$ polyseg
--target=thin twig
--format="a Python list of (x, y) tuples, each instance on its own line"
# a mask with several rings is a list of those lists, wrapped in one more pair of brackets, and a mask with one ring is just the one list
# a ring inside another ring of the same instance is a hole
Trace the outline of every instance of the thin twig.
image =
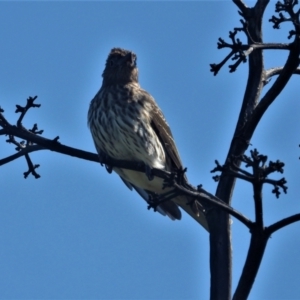
[(25, 155), (25, 154), (29, 154), (29, 153), (41, 150), (50, 150), (42, 146), (38, 145), (33, 145), (28, 147), (27, 147), (12, 155), (4, 158), (2, 159), (0, 159), (0, 166), (1, 166), (10, 162)]

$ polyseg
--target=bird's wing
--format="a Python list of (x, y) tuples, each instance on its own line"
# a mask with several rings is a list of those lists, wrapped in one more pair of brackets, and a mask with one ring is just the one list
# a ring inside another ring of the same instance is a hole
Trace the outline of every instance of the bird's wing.
[[(152, 117), (151, 124), (153, 129), (157, 135), (165, 150), (166, 154), (166, 169), (169, 171), (175, 171), (182, 168), (182, 163), (170, 128), (166, 121), (162, 112), (156, 103), (152, 96), (145, 92), (145, 93), (149, 95), (147, 98), (151, 103), (153, 108), (152, 113)], [(179, 205), (183, 209), (199, 223), (207, 230), (209, 231), (205, 215), (201, 209), (195, 208), (186, 203), (192, 203), (193, 199), (192, 197), (184, 196), (178, 196), (173, 199), (168, 203), (172, 203)]]
[(151, 102), (152, 108), (151, 117), (152, 117), (151, 121), (151, 125), (153, 129), (157, 135), (164, 148), (166, 152), (167, 163), (166, 168), (169, 171), (182, 168), (182, 164), (172, 133), (170, 128), (162, 112), (156, 103), (153, 97), (145, 91), (147, 100)]

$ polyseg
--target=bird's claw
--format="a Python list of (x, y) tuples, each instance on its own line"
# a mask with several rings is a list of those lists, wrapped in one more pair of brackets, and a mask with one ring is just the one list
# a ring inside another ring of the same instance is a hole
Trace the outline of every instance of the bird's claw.
[(158, 196), (156, 195), (150, 195), (149, 193), (149, 198), (147, 202), (148, 204), (147, 208), (149, 211), (152, 207), (155, 213), (157, 210), (157, 206), (159, 205)]
[(106, 159), (107, 155), (101, 151), (97, 149), (99, 160), (99, 161), (101, 165), (102, 167)]
[(113, 169), (113, 167), (107, 164), (105, 164), (105, 163), (109, 158), (107, 154), (103, 153), (103, 152), (98, 150), (98, 155), (101, 166), (103, 166), (103, 164), (104, 164), (106, 169), (109, 174), (111, 174)]
[(185, 168), (183, 169), (182, 167), (178, 169), (177, 172), (177, 181), (180, 185), (181, 184), (185, 183), (186, 180), (185, 175), (186, 171), (187, 173), (187, 168)]
[(105, 167), (108, 173), (111, 174), (113, 169), (113, 167), (109, 165), (105, 165)]
[(152, 171), (152, 168), (150, 166), (146, 165), (145, 166), (145, 173), (149, 181), (152, 181), (154, 178)]

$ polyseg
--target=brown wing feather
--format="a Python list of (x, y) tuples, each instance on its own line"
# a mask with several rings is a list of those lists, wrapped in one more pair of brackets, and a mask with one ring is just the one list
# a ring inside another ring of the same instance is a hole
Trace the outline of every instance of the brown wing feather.
[(167, 160), (166, 169), (170, 170), (178, 169), (182, 168), (182, 164), (175, 142), (170, 128), (164, 117), (163, 113), (157, 105), (153, 97), (145, 91), (147, 98), (147, 100), (151, 102), (152, 106), (151, 118), (151, 125), (153, 129), (157, 135), (164, 148), (166, 152), (166, 158)]
[[(151, 95), (149, 95), (145, 90), (145, 98), (151, 103), (152, 107), (152, 111), (151, 115), (152, 117), (151, 121), (151, 125), (153, 129), (157, 135), (165, 150), (166, 154), (166, 169), (169, 171), (176, 171), (176, 169), (182, 168), (182, 163), (170, 128), (166, 121), (162, 112)], [(191, 197), (182, 195), (182, 196), (175, 197), (172, 201), (166, 202), (174, 207), (178, 205), (184, 210), (198, 222), (207, 230), (209, 231), (205, 215), (203, 213), (199, 208), (195, 209), (191, 206), (186, 204), (194, 199)], [(171, 207), (163, 207), (167, 211), (172, 212)], [(180, 219), (182, 215), (179, 215), (178, 219)]]

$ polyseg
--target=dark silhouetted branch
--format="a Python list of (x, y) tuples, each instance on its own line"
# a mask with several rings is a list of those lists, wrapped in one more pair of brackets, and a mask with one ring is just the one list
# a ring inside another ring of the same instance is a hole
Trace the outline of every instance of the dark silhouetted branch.
[(271, 225), (266, 228), (266, 232), (270, 235), (282, 228), (296, 222), (300, 221), (300, 214), (296, 214), (291, 216), (290, 216), (275, 223)]

